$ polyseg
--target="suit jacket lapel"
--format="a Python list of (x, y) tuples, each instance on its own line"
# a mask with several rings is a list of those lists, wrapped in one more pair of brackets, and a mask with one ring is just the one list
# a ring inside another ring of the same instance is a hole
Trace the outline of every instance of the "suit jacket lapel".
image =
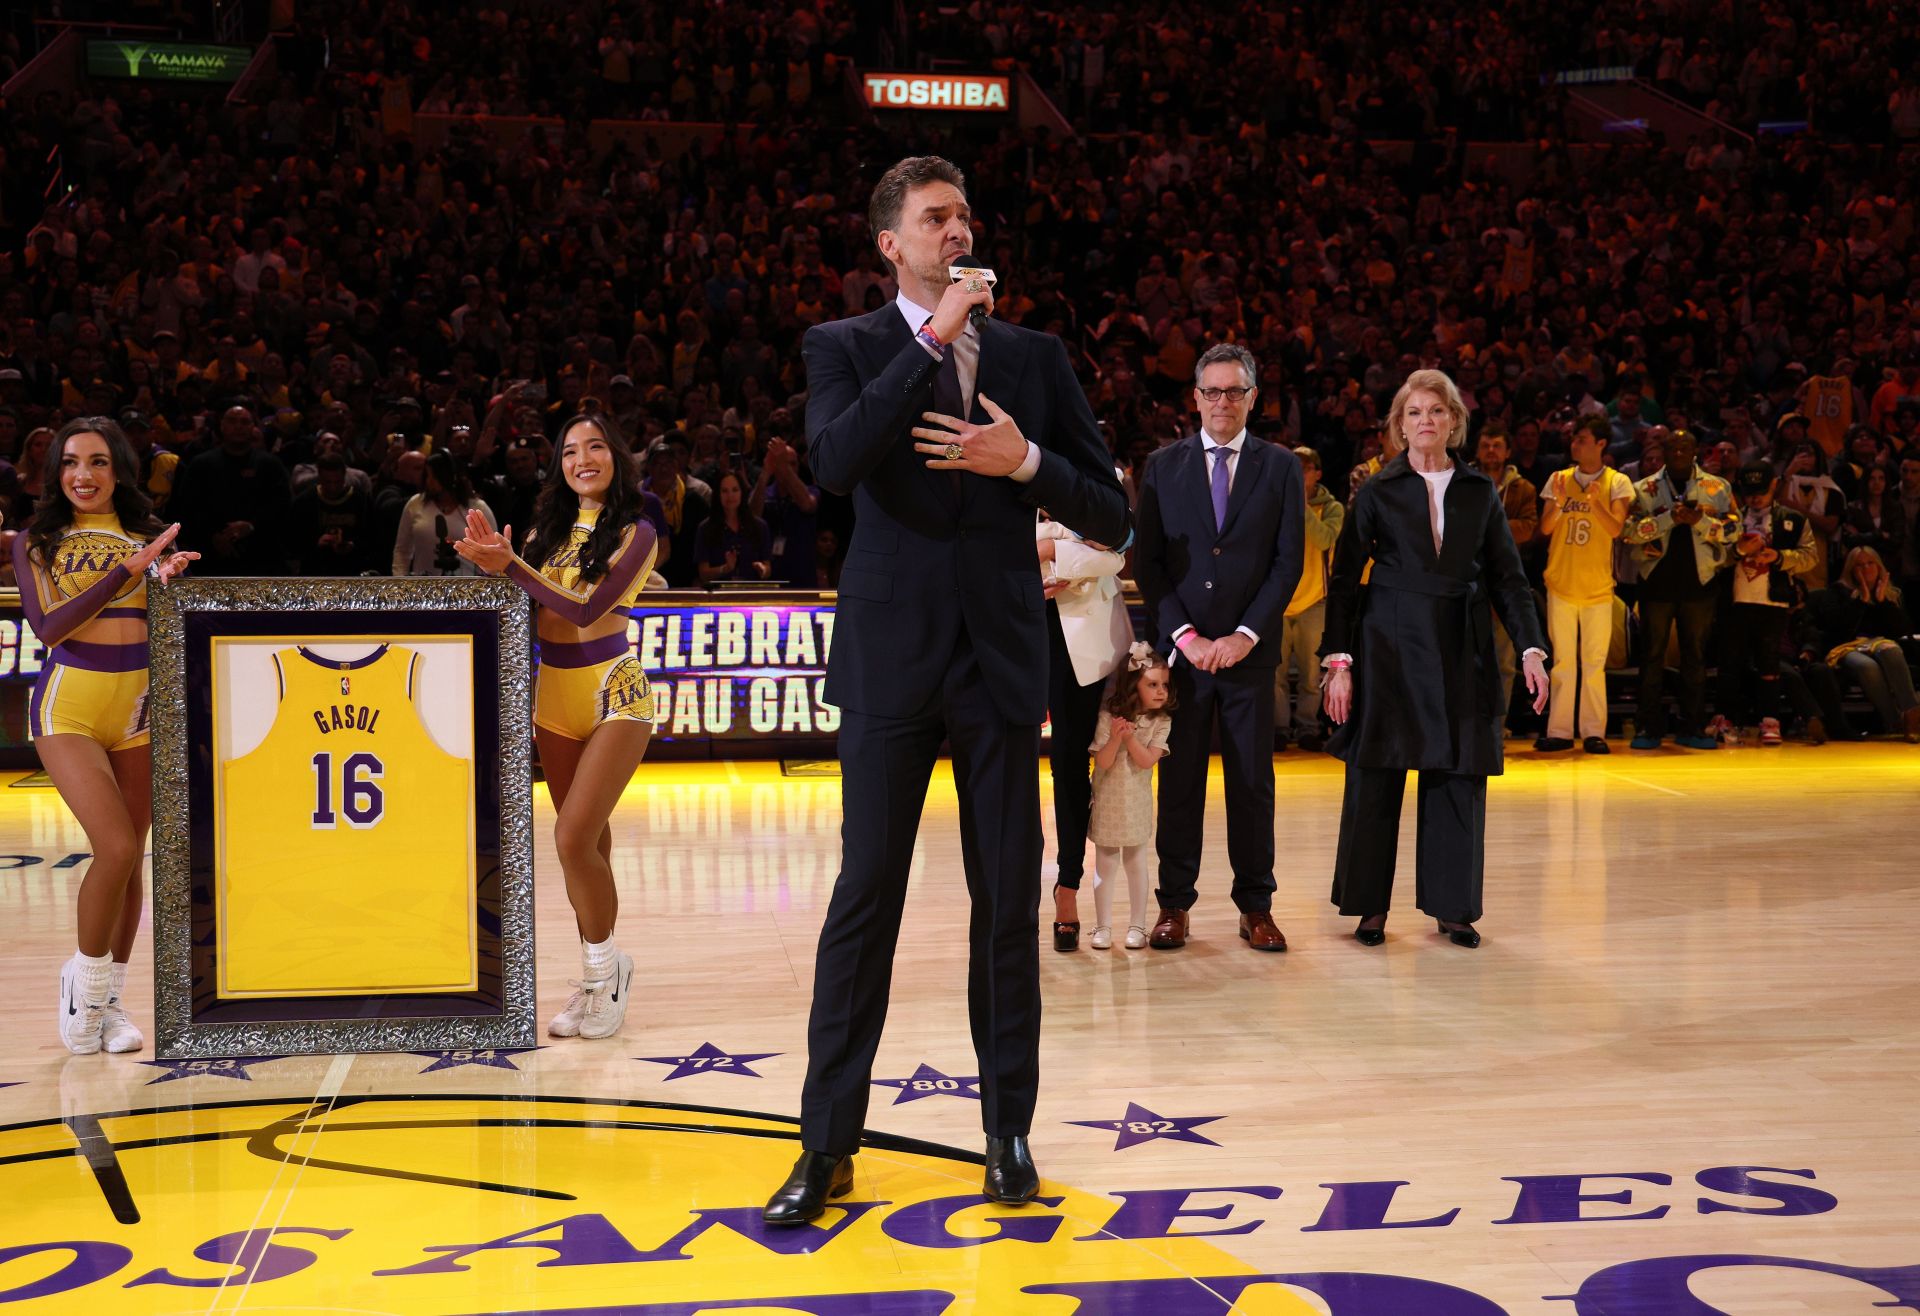
[[(1438, 570), (1439, 556), (1433, 545), (1432, 517), (1427, 484), (1421, 474), (1413, 469), (1403, 453), (1384, 466), (1374, 477), (1397, 503), (1400, 513), (1409, 524), (1419, 526), (1420, 558), (1433, 570)], [(1458, 472), (1454, 480), (1450, 482), (1448, 494), (1458, 482)], [(1450, 501), (1447, 506), (1449, 521), (1454, 511)]]
[(983, 393), (1003, 407), (1014, 394), (1017, 360), (1013, 342), (1015, 336), (1011, 329), (999, 321), (989, 318), (981, 332), (980, 352), (969, 418), (974, 424), (992, 424), (992, 418), (979, 403)]
[[(968, 421), (980, 425), (990, 425), (994, 420), (981, 404), (980, 399), (983, 394), (990, 397), (1004, 409), (1015, 391), (1017, 360), (1013, 341), (1016, 335), (1002, 322), (989, 318), (979, 332), (980, 339), (973, 391), (968, 403)], [(965, 504), (973, 490), (973, 482), (956, 475), (951, 483), (961, 504)]]
[[(1221, 529), (1222, 535), (1231, 528), (1238, 514), (1252, 498), (1254, 488), (1264, 476), (1267, 455), (1266, 446), (1249, 435), (1243, 443), (1242, 451), (1237, 461), (1230, 489), (1227, 513)], [(1211, 511), (1211, 496), (1209, 490), (1209, 511)]]
[(859, 331), (870, 375), (878, 375), (912, 337), (905, 320), (895, 304), (888, 304), (865, 316)]
[(1216, 526), (1210, 489), (1211, 465), (1207, 452), (1208, 442), (1203, 432), (1186, 441), (1188, 458), (1185, 464), (1189, 469), (1182, 482), (1202, 525), (1206, 528), (1206, 542), (1211, 543), (1219, 537), (1220, 529)]
[[(1471, 532), (1478, 527), (1470, 505), (1473, 497), (1468, 486), (1478, 480), (1492, 483), (1456, 455), (1456, 470), (1444, 496), (1445, 522), (1440, 551), (1435, 556), (1435, 568), (1444, 572), (1449, 562), (1464, 562), (1472, 558)], [(1500, 502), (1497, 486), (1493, 491), (1494, 502)], [(1461, 545), (1467, 545), (1463, 559)]]
[[(859, 337), (866, 355), (867, 374), (869, 379), (882, 373), (886, 367), (912, 340), (913, 336), (895, 304), (890, 303), (868, 314), (859, 328)], [(935, 496), (957, 510), (961, 498), (956, 486), (960, 482), (958, 474), (928, 470), (925, 465), (927, 457), (914, 450), (912, 445), (919, 441), (906, 432), (901, 440), (906, 454), (920, 474), (936, 488)], [(920, 424), (916, 412), (913, 424)]]

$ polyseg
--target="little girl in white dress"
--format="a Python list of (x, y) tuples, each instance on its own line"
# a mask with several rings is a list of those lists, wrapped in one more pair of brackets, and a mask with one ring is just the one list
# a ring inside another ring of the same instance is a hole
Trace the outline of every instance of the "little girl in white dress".
[(1131, 892), (1131, 919), (1124, 944), (1133, 950), (1147, 945), (1150, 917), (1147, 854), (1154, 828), (1153, 770), (1167, 751), (1173, 703), (1169, 669), (1164, 659), (1144, 642), (1134, 642), (1123, 666), (1117, 670), (1090, 748), (1094, 756), (1092, 799), (1088, 834), (1095, 847), (1095, 925), (1088, 945), (1095, 950), (1112, 946), (1111, 917), (1114, 888), (1123, 869)]

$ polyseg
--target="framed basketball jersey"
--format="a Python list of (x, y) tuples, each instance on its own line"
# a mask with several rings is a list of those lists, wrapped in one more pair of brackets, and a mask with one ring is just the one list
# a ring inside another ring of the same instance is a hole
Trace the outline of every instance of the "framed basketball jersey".
[[(379, 637), (340, 638), (320, 649), (288, 638), (216, 641), (213, 706), (215, 747), (237, 751), (230, 724), (245, 719), (249, 748), (219, 760), (215, 787), (218, 986), (222, 997), (472, 991), (477, 982), (471, 725), (456, 702), (436, 735), (422, 715), (422, 683), (432, 663), (449, 679), (471, 684), (471, 640), (428, 636), (406, 645)], [(234, 698), (222, 698), (222, 680), (254, 686)]]
[(155, 777), (154, 902), (156, 1053), (167, 1058), (531, 1046), (535, 1039), (532, 932), (531, 619), (526, 597), (508, 581), (486, 578), (356, 580), (189, 580), (149, 591)]

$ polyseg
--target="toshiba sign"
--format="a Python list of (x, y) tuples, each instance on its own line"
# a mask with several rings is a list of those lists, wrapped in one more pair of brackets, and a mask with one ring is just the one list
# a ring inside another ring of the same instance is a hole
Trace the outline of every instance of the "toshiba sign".
[(963, 111), (1007, 111), (1010, 107), (1010, 85), (1008, 77), (997, 76), (954, 75), (872, 72), (862, 76), (866, 104), (877, 109), (917, 109)]

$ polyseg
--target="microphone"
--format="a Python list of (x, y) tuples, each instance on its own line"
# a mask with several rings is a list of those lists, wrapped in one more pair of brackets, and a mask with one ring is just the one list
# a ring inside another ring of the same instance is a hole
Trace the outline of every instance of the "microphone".
[[(956, 283), (978, 279), (991, 287), (997, 284), (997, 276), (991, 268), (967, 265), (949, 265), (950, 279)], [(982, 306), (975, 305), (970, 308), (969, 319), (977, 331), (982, 331), (990, 318)]]

